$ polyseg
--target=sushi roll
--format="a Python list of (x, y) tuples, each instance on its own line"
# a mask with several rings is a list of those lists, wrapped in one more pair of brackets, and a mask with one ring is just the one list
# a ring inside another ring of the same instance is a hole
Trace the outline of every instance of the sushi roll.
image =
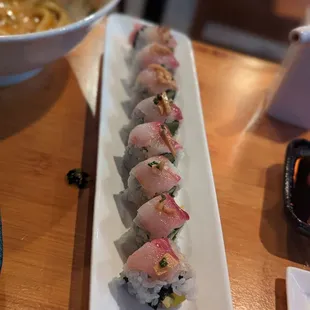
[(129, 37), (129, 42), (135, 50), (139, 50), (147, 45), (151, 43), (158, 43), (163, 45), (174, 51), (177, 45), (177, 43), (175, 39), (172, 35), (169, 28), (162, 26), (147, 26), (139, 24), (136, 24)]
[(187, 212), (180, 207), (175, 201), (173, 197), (168, 194), (162, 194), (150, 200), (144, 204), (138, 209), (138, 213), (134, 221), (133, 227), (136, 234), (137, 245), (141, 246), (148, 241), (159, 238), (168, 238), (174, 241), (185, 222), (189, 220), (189, 216)]
[(174, 75), (175, 70), (179, 67), (179, 63), (170, 49), (163, 45), (157, 43), (153, 43), (146, 46), (140, 51), (135, 55), (133, 63), (133, 75), (135, 75), (139, 72), (144, 69), (149, 65), (153, 64), (157, 64), (161, 65)]
[(127, 288), (128, 292), (132, 295), (142, 304), (148, 304), (151, 308), (156, 309), (161, 308), (170, 309), (178, 307), (186, 300), (191, 300), (195, 299), (195, 278), (193, 270), (183, 255), (175, 244), (167, 238), (153, 240), (145, 244), (128, 258), (121, 274), (121, 283)]
[(183, 147), (174, 139), (166, 125), (159, 122), (152, 122), (150, 123), (140, 124), (133, 129), (129, 135), (128, 144), (125, 151), (124, 158), (124, 167), (129, 171), (140, 162), (150, 157), (159, 155), (163, 155), (170, 159), (171, 162), (177, 164), (178, 161), (183, 153)]
[(140, 206), (149, 200), (163, 193), (168, 193), (172, 196), (175, 196), (181, 185), (181, 177), (176, 167), (164, 156), (155, 156), (144, 161), (135, 166), (130, 172), (128, 180), (128, 188), (124, 192), (124, 199)]
[(177, 85), (171, 73), (162, 66), (158, 64), (151, 64), (146, 68), (139, 73), (134, 83), (133, 87), (133, 91), (132, 110), (137, 103), (143, 99), (159, 94), (169, 89), (174, 90), (172, 91), (177, 91)]
[(143, 123), (156, 122), (165, 123), (169, 129), (172, 135), (175, 135), (181, 124), (183, 120), (182, 110), (172, 102), (175, 96), (175, 92), (172, 90), (167, 90), (167, 91), (152, 97), (147, 98), (141, 101), (135, 108), (132, 113), (131, 118), (131, 128)]

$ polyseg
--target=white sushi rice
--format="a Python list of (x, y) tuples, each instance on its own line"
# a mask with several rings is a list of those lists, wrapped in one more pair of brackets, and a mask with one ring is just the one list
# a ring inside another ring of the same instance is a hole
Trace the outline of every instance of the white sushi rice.
[(138, 103), (147, 98), (156, 95), (156, 94), (150, 91), (143, 85), (139, 83), (135, 83), (132, 89), (131, 108), (134, 109)]
[(147, 150), (130, 145), (128, 145), (125, 150), (125, 153), (123, 159), (124, 167), (129, 171), (139, 163), (149, 158)]
[[(147, 274), (141, 271), (125, 271), (121, 273), (121, 277), (123, 280), (125, 276), (129, 281), (122, 280), (122, 284), (126, 285), (129, 293), (134, 296), (142, 304), (150, 304), (151, 306), (155, 306), (161, 302), (159, 294), (162, 288), (167, 288), (171, 287), (174, 293), (180, 296), (185, 296), (187, 300), (193, 300), (195, 297), (195, 284), (194, 275), (191, 269), (186, 272), (182, 272), (173, 278), (171, 282), (150, 279)], [(183, 276), (180, 280), (179, 276)]]
[(140, 65), (138, 61), (137, 60), (137, 55), (134, 55), (134, 59), (132, 61), (132, 68), (130, 73), (129, 80), (132, 86), (135, 82), (138, 75), (143, 69)]
[(150, 41), (143, 36), (141, 32), (137, 35), (139, 36), (136, 38), (135, 46), (132, 50), (132, 53), (133, 57), (136, 57), (137, 53), (143, 48), (147, 45), (151, 43), (151, 41)]
[(131, 121), (130, 121), (132, 128), (133, 128), (138, 125), (144, 123), (144, 119), (145, 115), (140, 109), (135, 109), (131, 116)]

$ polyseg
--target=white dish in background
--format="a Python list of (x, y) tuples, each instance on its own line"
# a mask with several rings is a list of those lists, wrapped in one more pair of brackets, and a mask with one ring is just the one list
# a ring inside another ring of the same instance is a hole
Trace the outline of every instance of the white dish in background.
[[(184, 121), (179, 133), (178, 140), (183, 144), (186, 154), (178, 166), (183, 177), (183, 188), (177, 196), (177, 200), (189, 213), (191, 218), (187, 223), (179, 236), (178, 243), (195, 270), (198, 290), (196, 302), (183, 302), (181, 310), (232, 310), (232, 305), (225, 253), (217, 202), (204, 126), (196, 71), (191, 42), (184, 34), (173, 32), (178, 44), (176, 51), (176, 56), (181, 65), (177, 72), (175, 77), (180, 89), (177, 96), (177, 103), (183, 111)], [(112, 280), (122, 271), (123, 263), (115, 243), (127, 230), (120, 215), (127, 212), (123, 210), (119, 212), (117, 207), (118, 195), (124, 188), (117, 166), (125, 148), (120, 135), (121, 128), (129, 122), (123, 107), (129, 99), (126, 89), (126, 82), (129, 76), (129, 70), (126, 60), (131, 50), (128, 44), (128, 36), (135, 23), (143, 21), (122, 15), (114, 14), (108, 18), (106, 30), (102, 90), (96, 192), (93, 229), (90, 304), (90, 310), (106, 309), (111, 310), (133, 310), (152, 309), (145, 305), (141, 305), (123, 289), (115, 287)]]
[(310, 310), (310, 272), (308, 271), (292, 267), (288, 267), (286, 274), (286, 280), (287, 300), (288, 310)]
[(90, 0), (75, 2), (75, 6), (65, 0), (60, 0), (61, 3), (67, 4), (72, 11), (77, 11), (78, 4), (90, 3), (90, 7), (95, 7), (97, 11), (89, 15), (81, 9), (79, 11), (81, 15), (86, 15), (85, 17), (78, 18), (78, 20), (62, 27), (40, 32), (17, 35), (0, 36), (0, 86), (6, 86), (19, 83), (34, 76), (39, 73), (44, 66), (64, 56), (79, 43), (80, 43), (92, 28), (94, 24), (101, 18), (106, 15), (118, 4), (119, 0), (100, 0), (96, 1)]

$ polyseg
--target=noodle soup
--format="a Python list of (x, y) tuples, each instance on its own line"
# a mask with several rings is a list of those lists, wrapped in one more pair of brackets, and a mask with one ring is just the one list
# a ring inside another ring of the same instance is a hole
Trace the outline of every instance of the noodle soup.
[(10, 35), (30, 33), (48, 30), (50, 29), (64, 26), (71, 21), (66, 9), (57, 2), (52, 0), (0, 0), (0, 35)]

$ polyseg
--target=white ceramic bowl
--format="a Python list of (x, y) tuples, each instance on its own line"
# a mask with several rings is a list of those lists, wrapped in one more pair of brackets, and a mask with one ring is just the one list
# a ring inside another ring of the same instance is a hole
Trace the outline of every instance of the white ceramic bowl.
[(0, 86), (15, 84), (33, 76), (37, 73), (47, 64), (65, 55), (80, 42), (81, 42), (86, 35), (90, 30), (93, 24), (109, 12), (118, 4), (119, 0), (99, 0), (98, 8), (96, 12), (64, 27), (41, 32), (20, 35), (0, 36)]

